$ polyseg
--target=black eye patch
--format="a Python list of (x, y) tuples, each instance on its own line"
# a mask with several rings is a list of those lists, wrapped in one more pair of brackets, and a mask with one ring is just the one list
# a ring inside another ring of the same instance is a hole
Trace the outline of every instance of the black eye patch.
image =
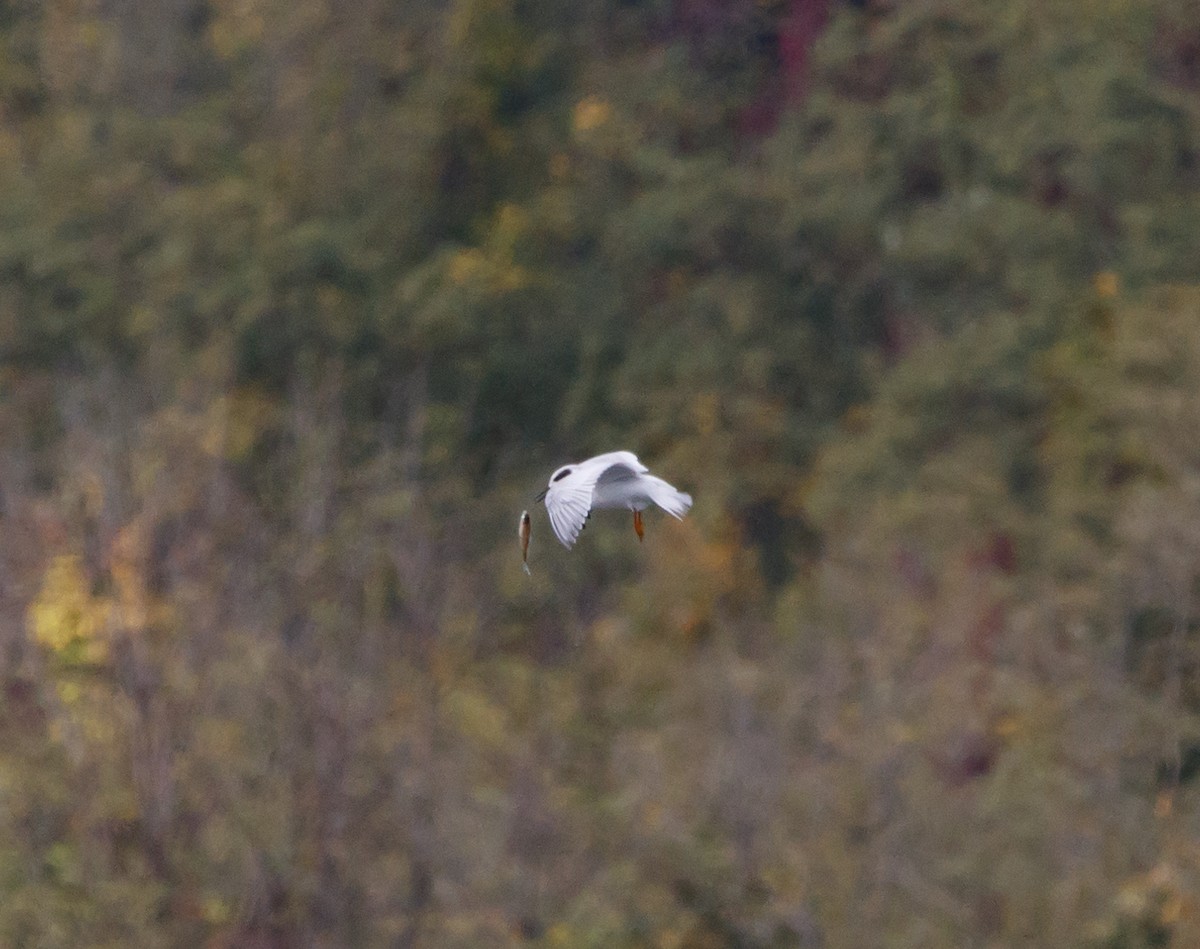
[(572, 469), (567, 468), (552, 477), (552, 482), (556, 482), (566, 477), (572, 473)]

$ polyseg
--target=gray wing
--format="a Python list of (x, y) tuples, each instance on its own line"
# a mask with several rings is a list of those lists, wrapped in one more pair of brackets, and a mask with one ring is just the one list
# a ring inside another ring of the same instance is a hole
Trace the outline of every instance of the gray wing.
[(648, 468), (639, 461), (634, 453), (627, 451), (615, 451), (596, 456), (583, 463), (589, 471), (595, 471), (598, 478), (602, 478), (605, 472), (615, 467), (624, 468), (635, 474), (648, 472)]
[(636, 467), (632, 467), (624, 461), (616, 462), (603, 469), (593, 483), (593, 487), (601, 485), (607, 485), (634, 479), (648, 470), (634, 460)]

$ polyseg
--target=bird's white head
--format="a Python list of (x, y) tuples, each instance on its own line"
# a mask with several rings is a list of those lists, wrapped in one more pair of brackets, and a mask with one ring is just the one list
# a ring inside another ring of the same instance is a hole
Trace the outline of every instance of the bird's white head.
[(536, 501), (542, 501), (553, 484), (571, 475), (574, 470), (574, 466), (568, 465), (561, 467), (555, 471), (551, 477), (547, 487), (536, 497)]

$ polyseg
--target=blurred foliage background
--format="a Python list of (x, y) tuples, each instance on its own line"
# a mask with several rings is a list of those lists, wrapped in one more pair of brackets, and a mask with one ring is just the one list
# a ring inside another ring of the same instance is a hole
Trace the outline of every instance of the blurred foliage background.
[[(0, 26), (0, 944), (16, 947), (588, 947), (626, 949), (1077, 946), (1104, 949), (1200, 945), (1200, 1), (1148, 0), (2, 0)], [(516, 518), (559, 463), (627, 447), (698, 500), (684, 524), (651, 517), (644, 545), (612, 514), (567, 554), (535, 509), (531, 579), (520, 573)]]

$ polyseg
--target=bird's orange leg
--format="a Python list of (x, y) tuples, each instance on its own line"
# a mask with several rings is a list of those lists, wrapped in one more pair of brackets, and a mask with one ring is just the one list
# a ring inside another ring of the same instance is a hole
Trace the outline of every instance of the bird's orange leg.
[(641, 512), (636, 509), (633, 513), (634, 528), (636, 532), (640, 542), (643, 538), (644, 532), (642, 517)]

